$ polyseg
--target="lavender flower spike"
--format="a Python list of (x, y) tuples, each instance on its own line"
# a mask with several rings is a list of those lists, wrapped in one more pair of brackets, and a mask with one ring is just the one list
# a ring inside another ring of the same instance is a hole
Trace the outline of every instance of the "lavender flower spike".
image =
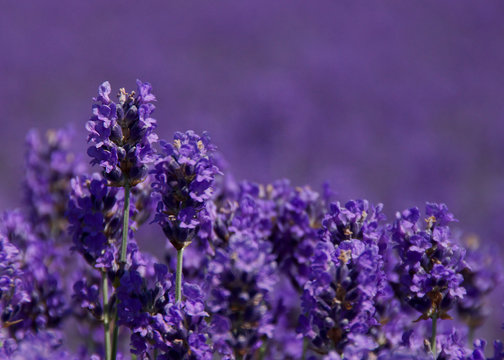
[(177, 251), (176, 301), (181, 301), (181, 284), (183, 253), (184, 248), (191, 243), (201, 224), (208, 221), (209, 215), (206, 206), (207, 201), (211, 198), (215, 176), (219, 171), (211, 156), (216, 147), (210, 141), (209, 136), (205, 133), (200, 137), (192, 131), (188, 131), (184, 134), (179, 132), (175, 133), (173, 144), (162, 141), (163, 155), (156, 163), (154, 171), (155, 179), (153, 186), (155, 192), (159, 193), (160, 197), (154, 222), (158, 222), (162, 227), (165, 234)]
[(104, 170), (104, 177), (113, 184), (117, 186), (133, 186), (142, 181), (148, 172), (147, 165), (154, 160), (154, 151), (152, 146), (157, 140), (157, 136), (154, 132), (156, 125), (156, 120), (150, 117), (155, 108), (151, 102), (157, 98), (151, 93), (151, 85), (137, 80), (138, 94), (134, 92), (128, 93), (123, 89), (119, 89), (118, 104), (110, 100), (111, 87), (108, 81), (101, 84), (98, 91), (98, 96), (94, 99), (97, 103), (93, 105), (93, 115), (86, 125), (86, 128), (89, 132), (88, 142), (92, 143), (87, 152), (92, 159), (91, 163), (100, 165)]
[(189, 244), (203, 222), (209, 217), (206, 208), (206, 203), (211, 198), (214, 180), (219, 171), (213, 160), (212, 154), (216, 147), (210, 142), (208, 134), (204, 133), (201, 137), (190, 130), (185, 133), (175, 132), (173, 144), (161, 141), (163, 156), (156, 162), (154, 171), (155, 179), (153, 185), (154, 191), (158, 193), (160, 197), (154, 221), (161, 225), (166, 236), (177, 250), (181, 249)]

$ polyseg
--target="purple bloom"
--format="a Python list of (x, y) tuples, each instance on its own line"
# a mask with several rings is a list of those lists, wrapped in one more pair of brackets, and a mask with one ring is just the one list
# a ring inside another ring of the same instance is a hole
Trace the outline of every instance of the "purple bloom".
[(70, 225), (70, 231), (73, 236), (74, 247), (85, 259), (91, 265), (96, 268), (113, 269), (117, 255), (117, 246), (121, 232), (122, 218), (119, 210), (123, 201), (120, 197), (119, 188), (107, 187), (107, 181), (95, 173), (91, 178), (83, 177), (72, 179), (71, 183), (72, 189), (67, 214)]
[(162, 142), (163, 154), (156, 162), (153, 172), (155, 177), (153, 187), (159, 198), (155, 221), (161, 225), (166, 236), (177, 250), (187, 246), (197, 233), (201, 224), (207, 222), (209, 216), (205, 205), (212, 195), (214, 178), (218, 174), (219, 170), (212, 160), (212, 153), (216, 149), (205, 132), (201, 137), (189, 130), (185, 133), (176, 132), (173, 143)]
[(61, 337), (56, 333), (46, 331), (41, 333), (28, 335), (22, 342), (18, 343), (0, 337), (0, 356), (2, 359), (15, 360), (23, 360), (27, 359), (40, 360), (85, 360), (82, 358), (69, 352), (62, 343)]
[[(431, 215), (425, 220), (426, 225), (423, 230), (419, 223), (420, 215), (418, 209), (414, 208), (397, 214), (396, 220), (390, 229), (390, 235), (399, 258), (394, 271), (396, 275), (392, 282), (398, 296), (422, 314), (419, 319), (425, 319), (435, 316), (442, 318), (449, 318), (447, 312), (456, 302), (464, 297), (466, 290), (461, 286), (463, 279), (461, 272), (466, 266), (464, 260), (465, 250), (456, 244), (452, 239), (448, 224), (455, 219), (445, 206), (428, 203), (426, 213)], [(436, 216), (440, 216), (439, 220)]]
[(466, 290), (466, 294), (462, 300), (457, 303), (457, 310), (458, 314), (469, 327), (473, 329), (482, 326), (489, 312), (487, 306), (487, 297), (503, 280), (502, 267), (493, 254), (498, 252), (493, 252), (480, 246), (479, 241), (475, 236), (469, 236), (466, 241), (467, 247), (467, 251), (465, 261), (467, 265), (462, 271), (463, 278), (462, 287)]
[[(300, 319), (299, 331), (310, 340), (312, 348), (317, 352), (326, 353), (333, 349), (341, 354), (345, 352), (348, 345), (354, 344), (351, 338), (360, 335), (365, 335), (374, 327), (378, 325), (376, 315), (375, 300), (382, 290), (384, 278), (383, 269), (383, 262), (377, 245), (355, 239), (342, 241), (337, 247), (328, 242), (319, 242), (312, 260), (310, 281), (306, 284), (303, 296), (303, 310), (305, 314)], [(373, 350), (369, 346), (367, 350)]]
[(118, 307), (119, 322), (132, 330), (131, 341), (132, 352), (144, 359), (148, 353), (157, 350), (159, 359), (206, 359), (211, 360), (211, 349), (207, 344), (207, 325), (205, 319), (208, 315), (204, 310), (203, 295), (198, 286), (185, 283), (183, 290), (186, 298), (184, 302), (175, 304), (171, 282), (167, 279), (167, 267), (156, 263), (154, 277), (150, 279), (142, 277), (138, 271), (133, 268), (125, 272), (121, 279), (117, 294), (119, 300)]
[(31, 223), (38, 235), (47, 238), (58, 237), (65, 234), (67, 223), (65, 216), (70, 188), (70, 179), (82, 173), (84, 166), (70, 149), (73, 138), (73, 132), (66, 129), (60, 129), (55, 131), (51, 130), (47, 132), (45, 138), (41, 139), (39, 133), (33, 130), (29, 132), (26, 139), (27, 149), (25, 157), (26, 169), (24, 183), (25, 202), (28, 208)]
[(3, 284), (9, 286), (15, 286), (15, 288), (4, 288), (1, 295), (2, 307), (2, 322), (9, 324), (8, 328), (10, 336), (21, 339), (30, 333), (50, 329), (58, 329), (62, 321), (69, 313), (61, 278), (58, 270), (62, 256), (59, 249), (54, 247), (51, 242), (41, 240), (33, 234), (31, 226), (19, 211), (5, 213), (0, 224), (0, 237), (3, 237), (3, 262), (2, 267), (11, 275), (2, 277)]
[(94, 99), (97, 103), (93, 107), (93, 114), (86, 127), (89, 132), (88, 142), (93, 143), (88, 149), (88, 155), (92, 157), (91, 163), (100, 165), (104, 170), (104, 177), (113, 184), (120, 186), (134, 186), (143, 180), (147, 174), (147, 165), (154, 160), (154, 151), (152, 146), (157, 140), (157, 136), (154, 132), (157, 121), (150, 116), (156, 107), (150, 102), (155, 101), (155, 96), (151, 94), (151, 85), (137, 80), (138, 94), (133, 93), (126, 93), (124, 89), (120, 90), (117, 103), (110, 100), (111, 88), (109, 82), (105, 82), (99, 87), (98, 97)]
[(323, 221), (323, 229), (321, 233), (322, 239), (330, 242), (337, 246), (343, 241), (347, 240), (356, 239), (360, 240), (366, 243), (379, 245), (381, 251), (384, 246), (384, 233), (383, 222), (386, 216), (382, 213), (383, 207), (382, 203), (375, 206), (370, 205), (367, 200), (350, 200), (343, 206), (339, 203), (332, 203), (328, 212)]
[(226, 248), (218, 248), (214, 256), (208, 264), (207, 287), (207, 299), (206, 304), (209, 312), (212, 317), (211, 328), (215, 350), (226, 358), (233, 358), (254, 357), (262, 343), (262, 338), (271, 338), (273, 327), (271, 314), (268, 310), (271, 306), (269, 297), (276, 282), (274, 258), (271, 253), (271, 247), (267, 242), (257, 239), (249, 232), (244, 231), (232, 234)]

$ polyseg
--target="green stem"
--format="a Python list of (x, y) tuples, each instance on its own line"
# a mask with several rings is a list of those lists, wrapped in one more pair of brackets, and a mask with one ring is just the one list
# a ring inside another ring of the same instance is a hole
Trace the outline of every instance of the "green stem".
[(468, 337), (468, 342), (470, 346), (473, 344), (475, 333), (475, 328), (474, 326), (470, 326), (469, 328)]
[(302, 359), (303, 360), (307, 359), (306, 358), (306, 356), (308, 345), (308, 339), (306, 338), (304, 338), (303, 341)]
[(176, 297), (175, 299), (176, 303), (180, 302), (181, 300), (181, 290), (182, 280), (183, 260), (183, 254), (184, 248), (182, 248), (177, 251), (177, 260), (176, 281)]
[(432, 317), (432, 329), (431, 342), (430, 340), (431, 345), (431, 349), (433, 353), (434, 357), (434, 359), (436, 359), (437, 353), (436, 339), (437, 327), (437, 314), (434, 314)]
[(125, 198), (124, 199), (123, 227), (122, 234), (121, 254), (120, 261), (120, 266), (123, 270), (126, 263), (127, 245), (129, 225), (129, 220), (130, 198), (130, 188), (127, 184), (124, 189)]
[(106, 360), (111, 360), (111, 342), (110, 333), (109, 310), (109, 305), (108, 286), (108, 282), (107, 275), (106, 271), (102, 271), (102, 281), (103, 305), (103, 310), (104, 318), (103, 316), (104, 326), (104, 338), (105, 348)]
[[(129, 221), (130, 199), (130, 186), (125, 184), (124, 191), (124, 199), (123, 222), (122, 237), (121, 250), (121, 254), (119, 262), (119, 269), (124, 270), (126, 264), (127, 246), (128, 239)], [(116, 299), (116, 307), (114, 313), (114, 325), (112, 347), (112, 355), (111, 360), (116, 360), (118, 343), (118, 333), (119, 329), (118, 318), (118, 308), (117, 308), (119, 299)]]

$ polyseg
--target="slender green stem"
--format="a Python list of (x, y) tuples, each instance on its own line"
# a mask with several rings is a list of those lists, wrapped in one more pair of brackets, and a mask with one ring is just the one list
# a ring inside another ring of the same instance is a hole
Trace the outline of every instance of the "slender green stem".
[(122, 270), (125, 265), (126, 261), (127, 249), (127, 245), (129, 225), (129, 220), (130, 198), (130, 188), (128, 184), (124, 188), (124, 207), (123, 220), (122, 241), (121, 248), (120, 265)]
[[(130, 196), (130, 186), (125, 184), (124, 191), (124, 199), (123, 222), (122, 238), (121, 249), (121, 254), (119, 262), (119, 269), (122, 270), (124, 269), (126, 263), (127, 247), (129, 224)], [(118, 299), (116, 299), (116, 307), (114, 313), (114, 327), (113, 332), (112, 351), (112, 355), (111, 360), (116, 360), (118, 343), (118, 333), (119, 329), (118, 318)]]
[(434, 314), (432, 317), (432, 329), (431, 342), (430, 340), (431, 345), (431, 349), (433, 353), (434, 357), (434, 359), (436, 359), (437, 353), (436, 339), (437, 331), (437, 314)]
[(306, 338), (304, 338), (303, 341), (302, 359), (303, 360), (307, 359), (306, 358), (306, 356), (308, 345), (308, 339)]
[(111, 360), (111, 342), (110, 333), (109, 310), (109, 305), (108, 286), (108, 282), (107, 275), (106, 271), (102, 271), (102, 284), (103, 304), (103, 308), (104, 334), (105, 352), (106, 356), (106, 360)]
[(474, 340), (475, 334), (475, 327), (473, 326), (469, 326), (468, 337), (468, 342), (470, 346), (472, 345)]
[(176, 303), (180, 302), (181, 300), (181, 290), (182, 280), (183, 260), (183, 254), (184, 248), (182, 248), (177, 251), (177, 260), (176, 281), (176, 297), (175, 299)]
[(112, 360), (116, 360), (117, 353), (118, 331), (119, 327), (117, 323), (117, 307), (114, 316), (115, 319), (113, 333), (112, 352), (111, 358)]

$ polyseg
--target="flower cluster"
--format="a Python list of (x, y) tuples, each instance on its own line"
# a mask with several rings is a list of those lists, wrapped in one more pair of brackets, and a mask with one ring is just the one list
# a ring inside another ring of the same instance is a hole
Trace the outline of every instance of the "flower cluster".
[[(231, 174), (220, 172), (225, 167), (207, 133), (177, 132), (172, 142), (157, 141), (150, 84), (138, 82), (138, 94), (121, 91), (117, 103), (110, 101), (110, 84), (102, 83), (88, 124), (91, 162), (104, 168), (101, 174), (88, 175), (70, 150), (68, 131), (54, 131), (43, 141), (34, 131), (29, 135), (27, 145), (24, 209), (5, 212), (0, 221), (0, 357), (8, 359), (35, 358), (39, 359), (112, 360), (133, 358), (141, 360), (251, 360), (255, 359), (276, 360), (360, 360), (419, 359), (446, 360), (504, 360), (503, 343), (494, 342), (493, 356), (485, 355), (486, 342), (475, 335), (488, 316), (487, 298), (501, 281), (501, 269), (475, 238), (454, 230), (455, 216), (442, 204), (427, 203), (424, 217), (416, 207), (397, 213), (393, 221), (387, 222), (382, 205), (373, 206), (366, 199), (335, 203), (327, 186), (321, 194), (308, 187), (293, 187), (287, 179), (264, 185), (248, 181), (236, 182)], [(166, 237), (144, 232), (152, 214)], [(175, 258), (160, 252), (169, 240), (177, 253)], [(85, 341), (72, 340), (70, 331)]]
[(131, 329), (131, 348), (133, 353), (137, 355), (139, 359), (149, 359), (149, 354), (154, 353), (159, 355), (158, 359), (211, 359), (211, 349), (206, 343), (208, 339), (207, 326), (205, 319), (208, 315), (204, 310), (203, 295), (197, 285), (185, 284), (183, 292), (187, 299), (184, 303), (174, 303), (171, 282), (168, 278), (168, 270), (166, 266), (161, 264), (154, 264), (155, 274), (151, 279), (145, 278), (136, 270), (131, 269), (125, 272), (121, 278), (117, 293), (119, 302), (118, 311), (118, 319), (121, 324)]
[(450, 318), (447, 312), (458, 300), (463, 298), (467, 290), (462, 286), (463, 276), (461, 272), (466, 266), (464, 261), (465, 250), (452, 240), (448, 224), (456, 220), (444, 204), (427, 203), (425, 225), (423, 229), (420, 223), (420, 211), (416, 208), (409, 209), (397, 214), (397, 219), (390, 229), (391, 237), (400, 260), (396, 266), (397, 282), (395, 286), (403, 299), (415, 309), (421, 313), (420, 319), (427, 319), (433, 317)]
[(92, 157), (91, 163), (100, 165), (104, 170), (104, 177), (113, 184), (120, 186), (133, 186), (142, 181), (148, 171), (147, 164), (153, 161), (154, 150), (152, 146), (157, 140), (157, 136), (154, 131), (157, 121), (150, 116), (156, 107), (151, 102), (157, 100), (151, 92), (151, 85), (137, 80), (138, 94), (128, 93), (123, 89), (120, 90), (117, 104), (110, 99), (111, 87), (109, 82), (105, 82), (99, 87), (98, 95), (95, 99), (96, 103), (93, 107), (93, 114), (86, 127), (89, 132), (88, 142), (94, 144), (88, 148), (88, 155)]
[(97, 268), (112, 269), (117, 255), (117, 245), (122, 225), (120, 210), (123, 199), (119, 197), (120, 189), (107, 186), (107, 181), (97, 174), (95, 174), (90, 178), (84, 176), (73, 179), (71, 183), (71, 192), (67, 214), (70, 225), (70, 231), (73, 235), (74, 248), (80, 253), (88, 263)]
[(0, 223), (0, 232), (4, 238), (4, 250), (11, 252), (4, 257), (6, 270), (13, 271), (12, 277), (6, 285), (11, 289), (6, 289), (5, 296), (10, 300), (1, 313), (5, 321), (11, 324), (8, 328), (12, 335), (22, 338), (32, 332), (59, 327), (59, 325), (68, 314), (68, 308), (60, 273), (56, 271), (60, 266), (59, 262), (62, 257), (58, 248), (53, 247), (50, 243), (40, 240), (33, 232), (30, 224), (22, 213), (18, 211), (5, 213)]
[(38, 235), (45, 238), (56, 238), (67, 235), (65, 233), (67, 223), (65, 217), (68, 200), (68, 191), (70, 180), (84, 170), (83, 165), (70, 149), (74, 135), (70, 129), (62, 129), (57, 131), (47, 131), (44, 141), (36, 130), (30, 131), (26, 139), (27, 149), (25, 158), (26, 168), (24, 186), (25, 200), (31, 220)]
[(376, 316), (375, 301), (383, 286), (384, 276), (382, 267), (383, 261), (375, 244), (368, 244), (356, 239), (352, 241), (346, 240), (335, 246), (329, 243), (322, 242), (318, 244), (312, 262), (311, 280), (306, 284), (303, 296), (303, 308), (305, 315), (300, 318), (300, 331), (311, 340), (311, 346), (315, 352), (325, 354), (334, 349), (341, 353), (361, 335), (367, 335), (372, 327), (379, 326)]
[(153, 172), (155, 180), (152, 186), (160, 198), (155, 219), (161, 226), (166, 236), (176, 249), (180, 249), (188, 245), (197, 233), (201, 224), (206, 221), (209, 215), (206, 209), (206, 202), (211, 198), (214, 180), (219, 170), (212, 160), (212, 153), (215, 149), (208, 135), (199, 136), (190, 130), (185, 133), (175, 133), (173, 143), (161, 142), (162, 154), (156, 162)]
[(275, 265), (271, 252), (271, 248), (266, 242), (255, 239), (251, 233), (245, 232), (237, 232), (231, 236), (227, 247), (217, 249), (214, 257), (208, 265), (207, 286), (208, 295), (207, 306), (212, 317), (212, 334), (216, 351), (226, 358), (240, 358), (246, 355), (251, 356), (257, 352), (263, 342), (264, 338), (272, 337), (272, 317), (269, 311), (271, 307), (269, 297), (275, 282)]

